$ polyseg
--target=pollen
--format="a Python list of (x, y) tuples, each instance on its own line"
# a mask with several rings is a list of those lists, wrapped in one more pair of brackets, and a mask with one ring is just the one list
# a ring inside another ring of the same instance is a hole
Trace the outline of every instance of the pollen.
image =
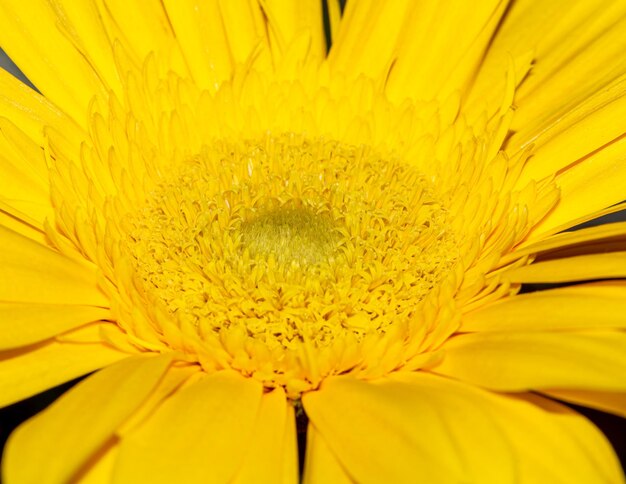
[[(232, 362), (252, 374), (262, 372), (274, 385), (285, 361), (303, 359), (303, 353), (332, 348), (348, 339), (358, 344), (373, 336), (381, 338), (398, 327), (417, 323), (419, 304), (448, 272), (456, 260), (454, 234), (447, 229), (447, 210), (439, 203), (433, 187), (422, 174), (404, 161), (384, 158), (369, 149), (321, 139), (288, 134), (235, 143), (217, 142), (186, 162), (154, 189), (147, 203), (130, 216), (127, 245), (143, 292), (163, 310), (187, 339), (210, 354), (217, 343)], [(251, 362), (262, 355), (263, 362)]]

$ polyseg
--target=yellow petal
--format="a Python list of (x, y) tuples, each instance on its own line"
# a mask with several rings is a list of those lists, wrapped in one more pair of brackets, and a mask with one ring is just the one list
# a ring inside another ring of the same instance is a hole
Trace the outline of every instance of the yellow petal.
[(307, 430), (306, 457), (303, 476), (303, 484), (323, 484), (327, 483), (340, 484), (350, 484), (354, 482), (346, 471), (341, 465), (314, 425), (309, 424)]
[(322, 60), (325, 56), (326, 50), (326, 44), (324, 32), (322, 10), (322, 2), (315, 0), (266, 0), (262, 3), (264, 12), (268, 18), (268, 28), (280, 44), (283, 51), (301, 32), (306, 32), (312, 40), (309, 54), (312, 59)]
[[(54, 12), (50, 2), (43, 0), (32, 0), (28, 2), (8, 0), (0, 4), (0, 43), (25, 74), (45, 96), (71, 116), (81, 125), (87, 122), (87, 108), (93, 96), (97, 94), (107, 94), (99, 77), (75, 43), (60, 28), (60, 20)], [(37, 15), (32, 15), (33, 11), (37, 11)]]
[(189, 0), (167, 0), (163, 3), (189, 68), (198, 86), (215, 92), (221, 83), (232, 76), (233, 62), (231, 58), (227, 39), (217, 0), (200, 3)]
[(191, 484), (209, 482), (227, 482), (232, 479), (244, 460), (245, 453), (250, 444), (250, 440), (261, 400), (262, 388), (260, 384), (229, 371), (223, 371), (206, 377), (175, 393), (140, 427), (125, 437), (122, 441), (115, 471), (115, 479), (121, 482), (141, 482), (162, 483), (183, 482)]
[(583, 255), (560, 259), (534, 263), (529, 265), (519, 267), (502, 273), (502, 277), (505, 281), (520, 283), (552, 283), (610, 278), (626, 278), (626, 252), (613, 252), (611, 253)]
[(626, 282), (614, 281), (579, 285), (535, 292), (509, 297), (463, 315), (461, 332), (498, 331), (524, 331), (587, 328), (626, 328), (626, 318), (622, 315), (626, 314)]
[[(53, 211), (48, 203), (42, 204), (28, 198), (28, 190), (25, 194), (16, 198), (0, 198), (0, 210), (12, 217), (16, 220), (33, 228), (42, 233), (44, 232), (44, 219), (53, 217)], [(24, 231), (21, 226), (15, 231), (24, 235), (33, 240), (39, 241), (41, 238), (36, 236), (32, 237), (30, 233)], [(2, 225), (13, 230), (15, 225), (10, 223)], [(47, 245), (47, 239), (44, 238), (44, 245)], [(3, 161), (0, 156), (0, 165)], [(19, 181), (16, 181), (16, 185), (19, 185)], [(2, 171), (11, 171), (6, 169)]]
[[(606, 238), (588, 243), (583, 243), (548, 251), (537, 256), (534, 263), (543, 262), (549, 260), (567, 258), (584, 255), (588, 255), (604, 253), (613, 253), (623, 250), (626, 245), (626, 234)], [(606, 225), (617, 225), (615, 223)]]
[[(407, 16), (396, 46), (397, 58), (387, 80), (387, 91), (392, 99), (399, 101), (407, 97), (415, 99), (430, 99), (437, 97), (442, 100), (447, 98), (456, 91), (466, 91), (469, 81), (473, 78), (477, 67), (508, 3), (502, 0), (486, 0), (476, 3), (465, 3), (459, 4), (431, 0), (412, 4), (412, 12)], [(446, 63), (440, 62), (445, 58)]]
[(75, 481), (81, 484), (111, 484), (115, 462), (119, 448), (118, 439), (114, 437), (94, 455), (90, 459), (76, 476)]
[(69, 330), (90, 322), (106, 319), (111, 316), (109, 310), (103, 308), (91, 306), (35, 304), (31, 303), (27, 304), (0, 302), (0, 351), (36, 343), (52, 337)]
[(166, 398), (170, 396), (192, 378), (198, 375), (200, 371), (197, 365), (172, 365), (142, 405), (117, 431), (117, 435), (123, 438), (147, 420)]
[[(263, 395), (255, 427), (251, 439), (251, 445), (246, 455), (244, 465), (238, 473), (233, 482), (243, 484), (252, 482), (260, 484), (298, 483), (298, 477), (297, 472), (289, 475), (284, 475), (283, 470), (284, 464), (283, 459), (290, 457), (297, 461), (297, 454), (295, 446), (290, 449), (284, 447), (290, 444), (294, 445), (293, 439), (286, 440), (286, 430), (296, 431), (292, 425), (288, 425), (288, 419), (294, 421), (293, 405), (287, 401), (286, 396), (282, 388), (277, 388)], [(290, 468), (294, 467), (292, 462)]]
[(340, 24), (342, 19), (341, 2), (340, 0), (328, 0), (327, 2), (330, 32), (331, 46), (335, 43), (338, 33)]
[[(501, 429), (493, 420), (487, 406), (465, 394), (460, 386), (446, 385), (444, 380), (429, 376), (419, 375), (413, 384), (384, 380), (373, 383), (346, 377), (331, 378), (324, 382), (321, 390), (303, 395), (303, 404), (311, 422), (339, 462), (355, 481), (364, 483), (387, 482), (401, 483), (424, 482), (432, 483), (463, 482), (493, 482), (512, 482), (514, 475), (514, 457), (502, 440)], [(308, 464), (314, 473), (315, 462), (313, 454)], [(322, 461), (331, 468), (329, 455)], [(481, 445), (476, 445), (476, 435), (480, 435)]]
[(401, 29), (389, 29), (389, 25), (401, 26), (404, 20), (411, 11), (411, 0), (406, 0), (391, 2), (379, 2), (371, 1), (353, 2), (347, 4), (329, 55), (329, 64), (340, 71), (353, 72), (355, 76), (360, 72), (374, 78), (383, 74), (395, 56), (394, 51)]
[(519, 249), (507, 256), (503, 257), (502, 263), (508, 262), (527, 255), (548, 252), (561, 251), (565, 249), (569, 249), (575, 252), (578, 249), (583, 249), (587, 246), (594, 244), (617, 242), (623, 242), (626, 238), (626, 222), (614, 222), (616, 223), (604, 224), (599, 226), (586, 228), (574, 231), (562, 233), (539, 239), (534, 237), (527, 242), (521, 245)]
[[(604, 217), (608, 220), (610, 215), (626, 210), (626, 203), (619, 203), (605, 208), (593, 211), (587, 211), (579, 216), (578, 218), (568, 220), (567, 222), (560, 225), (556, 225), (551, 229), (540, 236), (541, 240), (545, 239), (545, 234), (554, 234), (565, 231), (571, 228), (587, 222), (594, 221), (595, 227), (607, 225), (614, 222), (608, 223), (604, 222), (598, 225), (598, 219)], [(530, 241), (537, 236), (533, 233), (527, 237), (527, 241)], [(577, 229), (578, 232), (583, 229)]]
[(55, 251), (4, 227), (0, 226), (0, 289), (0, 300), (16, 302), (33, 302), (53, 304), (81, 304), (108, 307), (109, 301), (97, 287), (95, 269), (79, 263)]
[[(626, 43), (624, 32), (626, 25), (625, 8), (622, 2), (613, 2), (603, 13), (594, 13), (594, 19), (581, 22), (583, 28), (605, 23), (605, 31), (596, 31), (596, 38), (587, 40), (569, 59), (558, 59), (561, 65), (553, 64), (548, 67), (553, 71), (541, 83), (542, 71), (553, 59), (548, 60), (549, 53), (537, 54), (537, 59), (528, 82), (522, 83), (516, 97), (517, 110), (513, 125), (514, 133), (509, 142), (510, 149), (515, 150), (519, 147), (532, 143), (537, 147), (537, 159), (530, 159), (522, 174), (521, 182), (554, 173), (619, 137), (621, 133), (616, 125), (625, 101), (623, 96), (625, 64), (620, 58), (621, 66), (613, 59), (619, 58)], [(573, 31), (564, 35), (556, 48), (569, 48), (579, 40), (579, 32)], [(564, 142), (563, 149), (559, 152), (555, 147)], [(621, 12), (614, 12), (617, 16), (609, 15), (612, 8)], [(574, 135), (582, 133), (586, 135), (577, 139)], [(598, 129), (598, 125), (603, 123), (604, 129)], [(563, 95), (565, 89), (568, 93), (567, 97)]]
[(36, 394), (40, 392), (128, 357), (127, 353), (120, 352), (105, 344), (64, 344), (54, 341), (50, 341), (19, 349), (0, 352), (0, 407), (13, 403)]
[(517, 111), (514, 122), (514, 131), (537, 129), (543, 120), (557, 120), (570, 107), (601, 88), (616, 77), (616, 73), (624, 72), (624, 60), (621, 55), (624, 43), (624, 14), (626, 5), (618, 0), (608, 0), (600, 4), (596, 2), (570, 2), (566, 0), (553, 0), (542, 2), (531, 0), (519, 0), (511, 3), (506, 17), (491, 44), (477, 78), (470, 101), (489, 99), (494, 95), (493, 84), (505, 70), (509, 57), (517, 58), (531, 51), (535, 59), (531, 73), (521, 85), (516, 96)]
[(44, 138), (43, 125), (49, 125), (56, 126), (63, 129), (67, 137), (80, 131), (73, 121), (47, 99), (14, 77), (3, 69), (0, 69), (0, 115), (7, 117), (36, 143), (43, 147)]
[(599, 479), (608, 482), (621, 482), (621, 470), (612, 449), (601, 433), (584, 418), (565, 408), (536, 397), (530, 401), (525, 397), (513, 398), (497, 395), (460, 383), (420, 372), (395, 374), (390, 378), (374, 382), (361, 381), (347, 377), (335, 377), (327, 380), (319, 391), (304, 395), (303, 402), (308, 415), (332, 453), (357, 482), (432, 483), (467, 482), (495, 483), (510, 482), (592, 482)]
[(23, 212), (39, 223), (38, 228), (43, 227), (44, 218), (53, 216), (53, 210), (50, 200), (48, 170), (43, 151), (39, 145), (35, 143), (21, 130), (5, 118), (0, 118), (0, 200), (14, 208)]
[[(30, 136), (13, 123), (4, 117), (0, 117), (0, 209), (17, 219), (31, 225), (42, 232), (45, 219), (53, 217), (53, 209), (50, 199), (48, 168), (43, 150), (38, 142), (33, 141)], [(0, 114), (2, 109), (0, 100)], [(39, 240), (38, 235), (33, 238)], [(41, 136), (40, 132), (37, 137)]]
[(611, 391), (626, 391), (626, 332), (597, 330), (588, 332), (522, 333), (472, 333), (455, 336), (442, 346), (445, 356), (439, 364), (432, 368), (434, 372), (495, 390), (510, 391), (521, 391), (529, 389), (560, 388)]
[(188, 77), (188, 70), (170, 23), (161, 1), (154, 0), (138, 2), (130, 2), (123, 0), (105, 0), (100, 10), (104, 25), (108, 32), (110, 38), (115, 39), (119, 42), (126, 55), (130, 55), (140, 66), (149, 54), (156, 53), (159, 73), (162, 77), (170, 71), (172, 71), (184, 77)]
[(42, 245), (46, 245), (48, 240), (43, 229), (39, 228), (31, 219), (27, 221), (28, 217), (24, 214), (18, 213), (11, 207), (10, 207), (0, 200), (0, 226), (4, 227), (20, 235), (30, 239)]
[[(548, 5), (539, 5), (529, 1), (520, 1), (511, 3), (509, 10), (498, 32), (495, 36), (486, 54), (468, 97), (468, 103), (472, 108), (472, 115), (478, 114), (473, 110), (482, 111), (486, 104), (490, 113), (499, 108), (503, 93), (504, 75), (510, 58), (519, 59), (529, 51), (533, 51), (545, 35), (546, 29), (554, 25), (553, 17), (557, 16), (561, 11), (557, 2), (552, 2)], [(535, 28), (526, 28), (531, 24)]]
[(299, 482), (299, 457), (297, 435), (295, 411), (291, 404), (288, 409), (284, 435), (283, 444), (282, 471), (283, 469), (283, 482), (287, 483), (294, 482)]
[[(618, 122), (626, 106), (626, 96), (624, 92), (626, 78), (622, 78), (601, 89), (588, 93), (579, 104), (571, 107), (539, 128), (540, 132), (536, 135), (529, 133), (517, 133), (511, 141), (516, 146), (517, 137), (524, 139), (522, 146), (532, 143), (536, 146), (535, 153), (524, 167), (517, 185), (522, 187), (532, 179), (538, 180), (570, 169), (576, 160), (580, 160), (581, 165), (598, 163), (584, 157), (598, 150), (605, 150), (611, 142), (618, 140), (623, 132)], [(522, 123), (518, 110), (515, 121)], [(534, 127), (528, 119), (523, 125)], [(613, 156), (621, 152), (612, 150)], [(617, 147), (624, 144), (617, 142)], [(569, 99), (563, 95), (561, 99)]]
[[(557, 206), (535, 227), (530, 237), (552, 232), (555, 228), (574, 225), (575, 221), (590, 212), (594, 212), (622, 201), (626, 190), (626, 137), (620, 139), (596, 150), (603, 141), (599, 141), (588, 149), (595, 152), (589, 154), (585, 153), (585, 159), (564, 170), (558, 174), (555, 181), (560, 191), (561, 197)], [(588, 139), (591, 129), (606, 132), (607, 125), (620, 125), (618, 121), (626, 110), (626, 95), (623, 100), (623, 105), (619, 107), (619, 114), (615, 114), (609, 119), (591, 119), (588, 124), (579, 123), (571, 136), (577, 139)], [(562, 147), (574, 144), (568, 139), (557, 138), (553, 144), (558, 149), (567, 153)], [(568, 162), (572, 162), (581, 156), (569, 154)], [(554, 158), (553, 153), (547, 153), (547, 157)], [(541, 149), (536, 156), (540, 157)]]
[(244, 0), (218, 0), (223, 23), (230, 48), (231, 55), (235, 64), (244, 64), (249, 58), (254, 50), (260, 46), (267, 44), (266, 30), (267, 26), (260, 6), (260, 2), (252, 2)]
[(626, 392), (606, 392), (578, 390), (549, 389), (539, 392), (554, 398), (579, 405), (597, 409), (606, 412), (615, 414), (620, 416), (626, 418)]
[(45, 410), (18, 428), (10, 437), (3, 462), (3, 476), (10, 482), (66, 483), (96, 451), (108, 441), (122, 422), (146, 399), (171, 362), (170, 355), (146, 358), (140, 357), (127, 359), (98, 372), (75, 386)]
[(86, 0), (47, 0), (50, 7), (50, 12), (57, 27), (74, 45), (79, 47), (79, 51), (85, 58), (107, 90), (112, 90), (121, 100), (122, 96), (122, 88), (114, 57), (110, 39), (104, 26), (97, 2)]

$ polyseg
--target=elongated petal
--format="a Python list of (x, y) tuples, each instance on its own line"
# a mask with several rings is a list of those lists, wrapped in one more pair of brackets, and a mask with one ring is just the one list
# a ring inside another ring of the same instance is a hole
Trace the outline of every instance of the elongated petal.
[(35, 142), (43, 146), (44, 134), (43, 125), (52, 125), (63, 129), (67, 136), (81, 132), (77, 125), (57, 107), (42, 95), (36, 92), (4, 70), (0, 68), (0, 114), (8, 119), (22, 130)]
[(621, 482), (621, 471), (611, 447), (599, 431), (585, 419), (564, 407), (537, 398), (499, 396), (461, 383), (419, 372), (399, 374), (376, 382), (366, 382), (346, 377), (337, 377), (327, 380), (319, 391), (304, 395), (303, 402), (308, 415), (333, 454), (357, 482), (427, 482), (431, 483), (466, 482), (592, 482), (600, 477), (608, 482)]
[(233, 482), (244, 484), (249, 482), (266, 483), (297, 483), (298, 479), (297, 473), (286, 476), (283, 470), (284, 464), (283, 459), (290, 457), (295, 460), (297, 455), (295, 446), (290, 449), (285, 447), (294, 444), (293, 439), (286, 440), (288, 430), (295, 431), (293, 424), (288, 426), (288, 420), (294, 421), (293, 407), (287, 400), (285, 393), (280, 387), (263, 395), (260, 408), (253, 433), (251, 437), (251, 446), (246, 455), (244, 464)]
[(151, 358), (133, 358), (108, 367), (85, 380), (69, 391), (47, 409), (20, 427), (10, 438), (4, 461), (3, 474), (8, 482), (45, 482), (50, 484), (67, 482), (80, 468), (114, 433), (119, 426), (147, 397), (165, 371), (171, 360), (170, 356), (164, 355)]
[(624, 88), (626, 82), (624, 61), (621, 55), (625, 45), (626, 8), (623, 2), (607, 1), (601, 5), (590, 2), (579, 2), (575, 5), (561, 0), (538, 2), (524, 0), (513, 3), (487, 54), (471, 95), (470, 105), (479, 104), (484, 100), (492, 103), (494, 79), (497, 86), (511, 57), (516, 64), (528, 52), (534, 59), (532, 71), (518, 87), (515, 97), (516, 113), (513, 119), (512, 137), (506, 144), (511, 153), (532, 143), (535, 147), (534, 154), (524, 166), (518, 182), (519, 188), (531, 181), (554, 175), (562, 197), (556, 206), (533, 230), (529, 236), (534, 239), (554, 232), (557, 227), (573, 225), (574, 221), (590, 213), (622, 201), (625, 187), (624, 166), (625, 143), (621, 123), (626, 107)]
[(615, 414), (620, 416), (626, 418), (626, 392), (606, 392), (578, 390), (565, 390), (550, 389), (541, 391), (542, 394), (568, 402), (600, 410), (606, 412)]
[[(579, 120), (571, 114), (600, 114), (607, 103), (598, 103), (597, 100), (611, 96), (611, 87), (621, 81), (626, 65), (620, 54), (626, 44), (624, 29), (626, 22), (626, 5), (621, 1), (609, 0), (600, 4), (581, 2), (575, 5), (559, 0), (537, 4), (532, 1), (519, 3), (520, 9), (533, 10), (551, 24), (537, 27), (541, 30), (536, 46), (522, 42), (517, 48), (535, 47), (536, 59), (531, 76), (520, 87), (516, 100), (520, 108), (514, 126), (519, 129), (520, 139), (526, 140), (529, 133), (538, 134), (540, 145), (571, 126), (571, 122)], [(600, 135), (597, 131), (590, 131), (586, 140), (572, 140), (572, 147), (564, 147), (564, 154), (568, 154)], [(611, 127), (606, 126), (606, 134), (616, 133)], [(556, 153), (554, 163), (564, 159)], [(551, 161), (543, 159), (547, 167), (553, 166)], [(534, 36), (538, 34), (522, 32), (522, 35)], [(519, 17), (523, 21), (532, 20)], [(527, 30), (520, 26), (519, 31)], [(563, 95), (566, 88), (568, 95)]]
[(502, 274), (503, 278), (511, 282), (534, 283), (539, 282), (550, 283), (611, 278), (626, 278), (626, 252), (612, 252), (604, 254), (592, 254), (535, 263), (510, 270)]
[[(536, 234), (550, 233), (556, 228), (566, 225), (572, 226), (575, 221), (586, 214), (613, 205), (622, 201), (626, 190), (626, 138), (622, 138), (596, 150), (599, 145), (592, 145), (594, 152), (586, 156), (584, 160), (565, 170), (556, 177), (556, 183), (559, 188), (561, 196), (559, 203), (533, 230), (531, 237)], [(577, 131), (571, 135), (576, 138), (586, 139), (590, 130), (607, 131), (606, 126), (617, 124), (614, 119), (620, 119), (626, 111), (626, 95), (618, 112), (611, 118), (603, 120), (594, 120), (590, 122), (592, 128), (581, 123), (577, 127)], [(557, 139), (553, 144), (557, 150), (572, 143), (567, 139)], [(576, 156), (569, 156), (568, 161), (575, 160)], [(626, 82), (622, 88), (626, 88)], [(547, 153), (547, 157), (553, 156)]]
[[(464, 91), (476, 68), (508, 2), (495, 0), (481, 2), (471, 6), (467, 4), (450, 4), (433, 1), (421, 2), (412, 8), (411, 16), (405, 24), (402, 34), (397, 43), (398, 60), (391, 71), (388, 82), (388, 88), (391, 95), (397, 99), (409, 96), (417, 99), (445, 98), (457, 90)], [(440, 61), (443, 57), (447, 59), (444, 66)]]
[(46, 12), (42, 9), (41, 16), (47, 15), (61, 33), (75, 46), (77, 51), (83, 56), (102, 84), (106, 89), (112, 91), (121, 98), (121, 84), (113, 53), (112, 44), (104, 25), (98, 3), (90, 0), (51, 0), (47, 2), (50, 6), (50, 10)]
[(2, 208), (14, 214), (23, 213), (36, 222), (37, 228), (42, 228), (45, 218), (52, 218), (53, 210), (50, 199), (48, 172), (43, 151), (39, 145), (34, 142), (21, 130), (7, 119), (0, 117), (0, 198)]
[(466, 314), (462, 320), (462, 332), (497, 331), (538, 331), (584, 328), (626, 328), (626, 283), (619, 281), (579, 285), (542, 291), (509, 297)]
[(294, 482), (299, 482), (300, 474), (298, 456), (299, 456), (298, 447), (296, 423), (296, 419), (294, 407), (290, 405), (288, 408), (286, 424), (284, 429), (283, 450), (282, 464), (283, 476), (283, 482), (287, 483)]
[[(51, 3), (44, 0), (35, 0), (27, 2), (9, 0), (0, 4), (0, 44), (5, 45), (9, 55), (46, 97), (59, 106), (81, 124), (87, 121), (86, 111), (92, 97), (97, 94), (106, 94), (102, 82), (97, 73), (89, 63), (84, 53), (77, 48), (77, 44), (72, 42), (68, 31), (63, 31), (61, 19), (57, 16)], [(37, 15), (33, 15), (32, 11), (37, 11)]]
[(71, 305), (55, 305), (10, 303), (0, 302), (0, 350), (4, 350), (37, 343), (87, 323), (104, 319), (110, 316), (109, 310), (100, 307)]
[[(375, 384), (345, 377), (328, 379), (319, 391), (304, 395), (303, 403), (308, 416), (336, 457), (357, 482), (470, 482), (479, 476), (486, 481), (512, 482), (514, 474), (513, 457), (507, 447), (502, 445), (501, 430), (488, 413), (488, 409), (444, 382), (425, 377), (416, 380), (415, 386), (385, 380)], [(481, 447), (473, 442), (477, 434), (481, 434)]]
[(303, 476), (303, 484), (322, 484), (326, 483), (349, 484), (354, 482), (335, 456), (314, 425), (309, 424), (307, 431), (306, 458)]
[(54, 340), (14, 350), (0, 352), (0, 406), (5, 406), (36, 394), (50, 388), (128, 357), (128, 354), (114, 349), (106, 344), (62, 344)]
[(547, 252), (560, 251), (564, 249), (570, 249), (574, 251), (578, 248), (583, 248), (590, 245), (603, 242), (619, 241), (623, 242), (626, 234), (626, 222), (616, 222), (569, 232), (561, 233), (537, 240), (531, 240), (523, 244), (515, 251), (507, 257), (505, 255), (505, 260), (512, 259), (535, 253), (543, 253)]
[(119, 448), (118, 438), (112, 438), (107, 444), (98, 451), (75, 477), (76, 481), (82, 484), (111, 484), (113, 475), (113, 471)]
[(309, 55), (318, 61), (322, 59), (326, 52), (326, 43), (324, 33), (322, 10), (322, 3), (315, 0), (266, 0), (262, 5), (264, 13), (268, 16), (268, 28), (283, 50), (299, 36), (304, 32), (310, 36), (311, 42)]
[(214, 1), (199, 3), (186, 0), (181, 1), (171, 0), (166, 0), (164, 4), (166, 11), (179, 42), (182, 48), (182, 52), (197, 84), (205, 89), (209, 89), (215, 92), (221, 83), (231, 76), (233, 65), (218, 2)]
[(335, 44), (337, 37), (342, 17), (341, 4), (341, 0), (328, 0), (327, 5), (328, 9), (329, 25), (331, 43), (330, 47)]
[(95, 270), (79, 264), (57, 252), (15, 232), (0, 226), (0, 245), (3, 249), (0, 253), (0, 300), (20, 302), (32, 302), (56, 304), (82, 304), (107, 307), (109, 303), (106, 297), (97, 287)]
[[(557, 174), (557, 184), (563, 175), (571, 170), (583, 174), (589, 174), (591, 169), (598, 178), (590, 183), (593, 188), (599, 182), (609, 187), (608, 181), (613, 177), (618, 177), (622, 169), (624, 142), (617, 139), (624, 133), (617, 121), (626, 109), (625, 79), (615, 82), (605, 89), (590, 92), (579, 105), (572, 107), (546, 128), (533, 141), (539, 144), (535, 154), (524, 168), (519, 182), (521, 186), (532, 179), (538, 179)], [(614, 185), (620, 186), (620, 178), (613, 178)], [(601, 167), (605, 168), (606, 174), (595, 170)], [(599, 207), (590, 206), (591, 209), (603, 208), (601, 203)], [(603, 194), (598, 193), (602, 203)], [(603, 206), (622, 201), (621, 199)], [(568, 191), (567, 195), (574, 195)]]
[[(392, 99), (400, 101), (406, 98), (420, 99), (447, 98), (456, 91), (464, 91), (473, 77), (490, 39), (507, 5), (507, 1), (486, 1), (471, 5), (451, 4), (428, 0), (421, 2), (402, 1), (390, 2), (367, 1), (348, 3), (328, 60), (335, 69), (351, 73), (356, 77), (361, 73), (385, 83), (387, 93)], [(441, 57), (447, 58), (444, 66), (440, 61)]]
[(348, 64), (356, 72), (362, 72), (368, 76), (375, 77), (382, 74), (394, 56), (394, 52), (401, 29), (389, 30), (388, 25), (402, 25), (403, 20), (411, 13), (411, 2), (406, 0), (391, 3), (387, 2), (365, 1), (348, 3), (342, 19), (337, 28), (337, 35), (333, 43), (329, 56), (329, 61), (332, 66), (345, 71)]
[(253, 2), (237, 0), (233, 1), (218, 0), (229, 46), (231, 55), (235, 63), (242, 64), (248, 60), (254, 49), (267, 44), (266, 29), (266, 23), (259, 2)]
[(518, 134), (519, 142), (527, 142), (539, 133), (551, 137), (550, 127), (558, 132), (569, 125), (567, 114), (595, 93), (602, 93), (624, 68), (624, 62), (619, 53), (623, 50), (625, 6), (623, 2), (608, 0), (600, 5), (593, 2), (580, 2), (573, 4), (564, 0), (551, 0), (539, 3), (532, 0), (522, 0), (513, 3), (488, 52), (475, 86), (474, 99), (489, 99), (494, 93), (490, 91), (493, 82), (511, 57), (515, 59), (530, 51), (535, 59), (531, 74), (521, 85), (516, 96), (517, 111), (513, 128)]
[(100, 13), (110, 38), (118, 40), (125, 51), (140, 62), (152, 53), (157, 53), (159, 71), (162, 76), (171, 70), (184, 77), (188, 76), (188, 69), (166, 13), (162, 2), (153, 0), (138, 2), (129, 2), (122, 0), (104, 0)]
[[(601, 6), (590, 2), (579, 2), (574, 5), (566, 0), (551, 0), (539, 3), (532, 0), (512, 2), (506, 17), (486, 54), (471, 93), (469, 102), (478, 109), (498, 103), (501, 92), (498, 82), (510, 58), (517, 59), (530, 52), (535, 59), (531, 78), (525, 80), (523, 86), (526, 93), (530, 93), (538, 86), (545, 86), (549, 78), (563, 70), (561, 82), (579, 93), (586, 91), (608, 72), (614, 64), (610, 49), (605, 49), (594, 56), (587, 55), (587, 59), (577, 59), (585, 48), (614, 25), (622, 10), (618, 1), (606, 1)], [(541, 100), (548, 111), (543, 111), (544, 116), (552, 112), (559, 103), (564, 103), (573, 96), (562, 96), (563, 90), (557, 92), (557, 82), (545, 90)], [(532, 100), (533, 113), (539, 111), (540, 100)], [(609, 46), (619, 49), (614, 40)], [(565, 65), (574, 69), (562, 69)], [(589, 22), (589, 18), (594, 18), (595, 22)]]
[(4, 202), (0, 201), (0, 225), (20, 235), (28, 238), (40, 244), (45, 245), (47, 241), (44, 231), (31, 221), (24, 221), (29, 217), (15, 214), (15, 210)]
[(119, 437), (123, 438), (147, 420), (157, 408), (159, 408), (163, 401), (176, 391), (187, 381), (191, 378), (198, 375), (200, 371), (197, 365), (186, 365), (182, 366), (172, 365), (139, 409), (130, 417), (124, 423), (116, 432)]
[(590, 332), (474, 333), (455, 336), (442, 346), (445, 355), (440, 364), (433, 368), (434, 372), (493, 389), (505, 391), (521, 391), (529, 389), (564, 388), (609, 391), (626, 391), (626, 332), (598, 331)]
[(244, 460), (245, 450), (249, 447), (257, 413), (260, 407), (262, 389), (260, 384), (232, 372), (220, 372), (204, 378), (171, 396), (143, 425), (122, 440), (114, 477), (121, 482), (145, 482), (162, 483), (183, 482), (187, 483), (226, 482), (232, 479)]

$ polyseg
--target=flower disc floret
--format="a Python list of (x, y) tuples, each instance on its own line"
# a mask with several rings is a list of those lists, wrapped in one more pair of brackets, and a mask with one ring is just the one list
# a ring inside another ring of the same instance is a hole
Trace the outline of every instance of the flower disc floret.
[(384, 159), (366, 147), (349, 146), (333, 141), (287, 134), (236, 143), (215, 143), (182, 165), (177, 173), (155, 189), (146, 204), (131, 216), (127, 245), (144, 287), (180, 327), (200, 340), (231, 340), (234, 333), (244, 342), (248, 340), (283, 359), (285, 351), (301, 351), (303, 344), (317, 349), (327, 347), (349, 335), (359, 341), (370, 335), (384, 336), (395, 325), (406, 325), (418, 316), (418, 305), (450, 270), (456, 259), (454, 235), (446, 228), (447, 211), (438, 201), (434, 189), (422, 174), (403, 161)]

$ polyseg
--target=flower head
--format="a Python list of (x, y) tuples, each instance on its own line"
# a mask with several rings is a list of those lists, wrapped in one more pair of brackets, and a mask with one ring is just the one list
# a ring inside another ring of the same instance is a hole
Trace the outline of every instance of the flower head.
[[(98, 370), (14, 433), (4, 454), (3, 475), (9, 483), (102, 479), (107, 482), (297, 482), (295, 413), (309, 419), (304, 476), (306, 482), (504, 482), (619, 481), (624, 477), (610, 445), (592, 424), (554, 398), (625, 415), (625, 223), (567, 232), (580, 223), (620, 210), (626, 187), (624, 110), (626, 65), (609, 61), (625, 41), (626, 7), (616, 1), (602, 11), (591, 1), (567, 9), (559, 3), (486, 1), (454, 7), (445, 2), (350, 2), (342, 15), (338, 3), (261, 1), (151, 2), (22, 0), (4, 2), (0, 19), (1, 43), (39, 89), (39, 93), (0, 73), (0, 242), (1, 404), (9, 404), (80, 375)], [(568, 283), (537, 292), (519, 293), (524, 283)], [(326, 52), (324, 10), (328, 13), (333, 46)]]

